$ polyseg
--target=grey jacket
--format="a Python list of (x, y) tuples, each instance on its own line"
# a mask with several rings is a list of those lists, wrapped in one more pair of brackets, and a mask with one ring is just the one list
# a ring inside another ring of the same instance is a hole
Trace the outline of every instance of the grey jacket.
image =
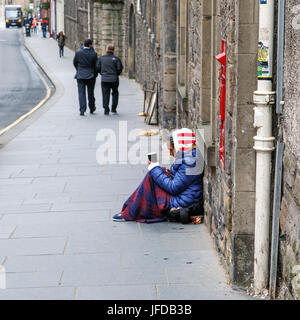
[(107, 54), (105, 55), (100, 57), (97, 62), (97, 71), (101, 74), (101, 78), (102, 82), (109, 82), (113, 83), (118, 81), (118, 76), (122, 73), (123, 67), (121, 60), (118, 57), (114, 56), (112, 52), (107, 52)]
[(75, 53), (75, 56), (73, 60), (73, 64), (77, 71), (75, 77), (75, 78), (79, 80), (84, 79), (91, 79), (97, 76), (96, 68), (97, 60), (97, 53), (93, 50), (83, 48), (85, 49), (81, 49)]

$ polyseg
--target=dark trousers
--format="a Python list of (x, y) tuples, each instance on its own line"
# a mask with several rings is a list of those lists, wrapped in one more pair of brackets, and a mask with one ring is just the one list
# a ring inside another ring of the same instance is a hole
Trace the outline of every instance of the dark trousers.
[(103, 105), (103, 109), (104, 107), (105, 111), (109, 111), (110, 94), (112, 90), (112, 111), (116, 111), (118, 105), (119, 93), (118, 89), (119, 85), (119, 81), (116, 82), (102, 82), (101, 86), (102, 86)]
[(87, 108), (86, 93), (86, 89), (87, 87), (88, 95), (88, 102), (90, 111), (94, 111), (96, 109), (95, 106), (95, 101), (94, 90), (95, 86), (96, 78), (91, 78), (93, 79), (77, 79), (78, 91), (80, 110), (80, 112), (85, 112)]
[(59, 46), (59, 55), (60, 57), (64, 56), (64, 46)]
[(42, 29), (43, 37), (46, 38), (46, 33), (47, 33), (46, 29)]

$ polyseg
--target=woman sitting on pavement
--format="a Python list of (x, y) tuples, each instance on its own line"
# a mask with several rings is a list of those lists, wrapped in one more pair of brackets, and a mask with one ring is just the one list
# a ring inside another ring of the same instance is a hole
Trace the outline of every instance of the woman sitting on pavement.
[(176, 158), (170, 170), (159, 166), (159, 164), (149, 162), (148, 172), (144, 179), (140, 185), (124, 204), (121, 213), (112, 216), (114, 221), (128, 221), (145, 222), (147, 223), (165, 221), (169, 212), (178, 208), (186, 208), (191, 205), (202, 201), (203, 187), (203, 167), (201, 167), (202, 156), (199, 149), (196, 146), (195, 136), (191, 130), (185, 128), (173, 132), (168, 143), (171, 156)]

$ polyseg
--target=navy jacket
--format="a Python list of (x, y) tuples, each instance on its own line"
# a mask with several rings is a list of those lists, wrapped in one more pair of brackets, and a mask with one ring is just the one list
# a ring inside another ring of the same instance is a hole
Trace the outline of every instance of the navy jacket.
[(121, 60), (118, 57), (114, 56), (112, 52), (107, 52), (107, 54), (99, 58), (97, 64), (97, 71), (101, 74), (101, 78), (102, 82), (109, 82), (113, 83), (118, 81), (118, 76), (122, 73), (123, 67)]
[(73, 64), (77, 71), (75, 77), (75, 78), (79, 80), (82, 79), (90, 79), (95, 78), (97, 74), (96, 70), (97, 58), (97, 54), (94, 50), (90, 49), (81, 49), (75, 53), (75, 56), (73, 60)]
[(200, 150), (197, 148), (188, 152), (178, 152), (174, 164), (170, 167), (171, 174), (171, 178), (168, 177), (162, 167), (157, 166), (152, 169), (150, 173), (155, 182), (161, 188), (171, 195), (170, 204), (170, 208), (176, 208), (181, 207), (185, 208), (193, 204), (202, 200), (203, 192), (203, 168), (202, 172), (198, 172), (196, 165), (196, 160), (200, 162)]

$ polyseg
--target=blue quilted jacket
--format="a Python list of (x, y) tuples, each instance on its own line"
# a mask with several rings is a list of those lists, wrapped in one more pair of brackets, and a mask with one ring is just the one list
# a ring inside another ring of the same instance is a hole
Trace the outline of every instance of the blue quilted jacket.
[(194, 203), (201, 201), (203, 190), (203, 170), (199, 171), (196, 167), (196, 158), (200, 159), (201, 155), (199, 149), (196, 148), (188, 152), (178, 152), (175, 161), (170, 169), (171, 173), (171, 179), (165, 174), (165, 170), (161, 167), (157, 166), (152, 169), (150, 173), (155, 182), (161, 188), (171, 195), (170, 204), (170, 208), (187, 207)]

